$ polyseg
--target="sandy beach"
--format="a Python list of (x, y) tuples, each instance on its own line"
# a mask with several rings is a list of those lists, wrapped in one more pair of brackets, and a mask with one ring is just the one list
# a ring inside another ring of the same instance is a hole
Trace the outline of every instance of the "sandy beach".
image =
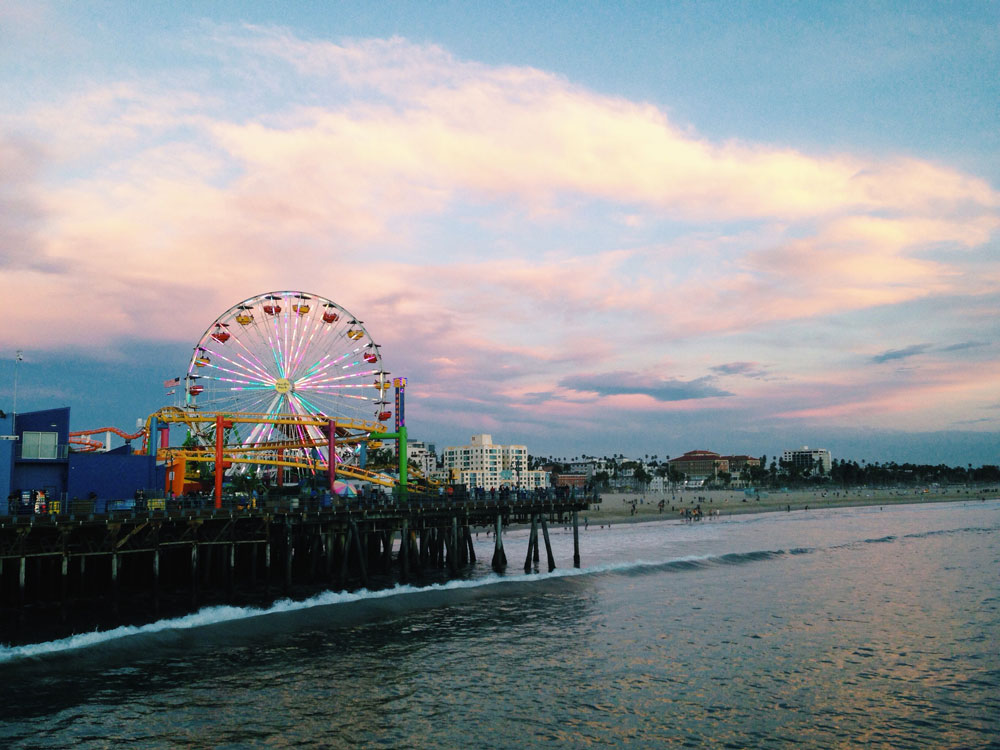
[[(793, 512), (808, 509), (914, 503), (993, 499), (1000, 496), (997, 488), (967, 487), (925, 489), (875, 489), (867, 488), (778, 491), (763, 491), (759, 498), (748, 496), (741, 490), (685, 490), (674, 493), (602, 493), (602, 502), (581, 515), (581, 525), (586, 517), (588, 524), (628, 523), (682, 518), (682, 509), (693, 509), (699, 506), (706, 517), (717, 511), (719, 516), (780, 511)], [(661, 500), (665, 503), (662, 512), (659, 507)], [(635, 513), (631, 510), (634, 501)]]

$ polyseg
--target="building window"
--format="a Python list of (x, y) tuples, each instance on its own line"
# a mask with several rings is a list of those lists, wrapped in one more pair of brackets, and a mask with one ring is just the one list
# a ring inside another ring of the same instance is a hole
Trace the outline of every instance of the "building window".
[(58, 432), (33, 432), (25, 431), (22, 435), (22, 458), (31, 459), (54, 459), (58, 457)]

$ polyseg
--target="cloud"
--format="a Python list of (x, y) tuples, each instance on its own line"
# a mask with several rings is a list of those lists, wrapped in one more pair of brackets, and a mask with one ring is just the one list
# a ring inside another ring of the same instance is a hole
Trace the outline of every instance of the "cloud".
[[(46, 140), (59, 158), (38, 188), (48, 198), (40, 209), (49, 213), (42, 252), (84, 279), (89, 292), (105, 299), (127, 288), (155, 291), (154, 306), (170, 298), (173, 277), (226, 304), (215, 278), (249, 294), (271, 287), (278, 256), (283, 276), (344, 279), (371, 287), (401, 288), (371, 266), (390, 256), (402, 277), (426, 279), (427, 228), (460, 225), (474, 244), (448, 250), (447, 272), (462, 298), (508, 302), (511, 314), (555, 305), (590, 318), (589, 310), (604, 311), (607, 326), (626, 314), (668, 337), (744, 329), (770, 321), (826, 314), (990, 287), (991, 274), (962, 275), (946, 263), (916, 256), (928, 242), (961, 249), (981, 245), (996, 227), (997, 192), (977, 178), (914, 159), (878, 160), (851, 155), (817, 156), (762, 144), (709, 141), (650, 105), (598, 94), (542, 70), (461, 61), (443, 49), (398, 38), (337, 43), (299, 38), (285, 29), (252, 27), (208, 27), (216, 52), (234, 71), (249, 63), (270, 70), (277, 103), (253, 117), (225, 116), (218, 96), (185, 88), (175, 75), (168, 90), (139, 82), (109, 82), (6, 119)], [(572, 226), (593, 215), (596, 226), (644, 220), (702, 222), (700, 258), (690, 250), (690, 237), (637, 249), (595, 245)], [(523, 224), (563, 234), (546, 254), (495, 243), (495, 236)], [(497, 319), (437, 302), (436, 310), (497, 331)], [(129, 318), (114, 305), (92, 312), (117, 334), (128, 331)], [(750, 220), (742, 237), (718, 236), (718, 222)], [(25, 274), (4, 291), (39, 292), (41, 279)], [(240, 78), (226, 94), (240, 105), (256, 90)], [(153, 329), (145, 319), (141, 334), (172, 335), (177, 323)], [(64, 329), (52, 325), (45, 334), (54, 343)]]
[(709, 369), (721, 375), (739, 375), (751, 378), (764, 378), (767, 374), (766, 369), (762, 367), (757, 362), (732, 362), (715, 366)]
[(990, 346), (989, 342), (975, 341), (967, 341), (941, 347), (940, 346), (939, 351), (946, 352), (962, 351), (965, 350)]
[(661, 379), (628, 372), (613, 372), (603, 374), (577, 375), (564, 378), (558, 383), (562, 387), (577, 392), (595, 393), (601, 397), (627, 395), (643, 395), (662, 402), (682, 401), (686, 400), (725, 397), (733, 395), (712, 385), (712, 378), (704, 377), (689, 381), (674, 379)]
[(871, 363), (882, 363), (895, 360), (903, 359), (921, 354), (930, 348), (930, 344), (918, 344), (898, 349), (894, 349), (888, 350), (871, 358)]

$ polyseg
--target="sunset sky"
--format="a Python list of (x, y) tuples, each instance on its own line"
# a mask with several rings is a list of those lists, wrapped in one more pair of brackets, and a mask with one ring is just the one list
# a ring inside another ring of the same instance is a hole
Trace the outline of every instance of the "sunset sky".
[(393, 375), (406, 375), (409, 434), (444, 448), (483, 431), (542, 455), (677, 455), (691, 449), (770, 455), (805, 444), (850, 459), (1000, 464), (1000, 3), (518, 2), (0, 2), (0, 409), (11, 411), (17, 349), (18, 411), (70, 405), (75, 429), (134, 423), (167, 402), (162, 380), (184, 373), (194, 345), (214, 319), (242, 299), (273, 290), (301, 290), (331, 298), (365, 321)]

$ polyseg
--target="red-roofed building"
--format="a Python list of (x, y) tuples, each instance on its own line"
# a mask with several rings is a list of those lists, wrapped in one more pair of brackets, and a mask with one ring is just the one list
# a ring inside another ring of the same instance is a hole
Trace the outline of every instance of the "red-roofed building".
[(716, 476), (718, 472), (730, 472), (728, 458), (714, 452), (705, 450), (694, 450), (686, 453), (679, 457), (670, 459), (668, 463), (671, 467), (683, 473), (688, 477), (703, 477)]

